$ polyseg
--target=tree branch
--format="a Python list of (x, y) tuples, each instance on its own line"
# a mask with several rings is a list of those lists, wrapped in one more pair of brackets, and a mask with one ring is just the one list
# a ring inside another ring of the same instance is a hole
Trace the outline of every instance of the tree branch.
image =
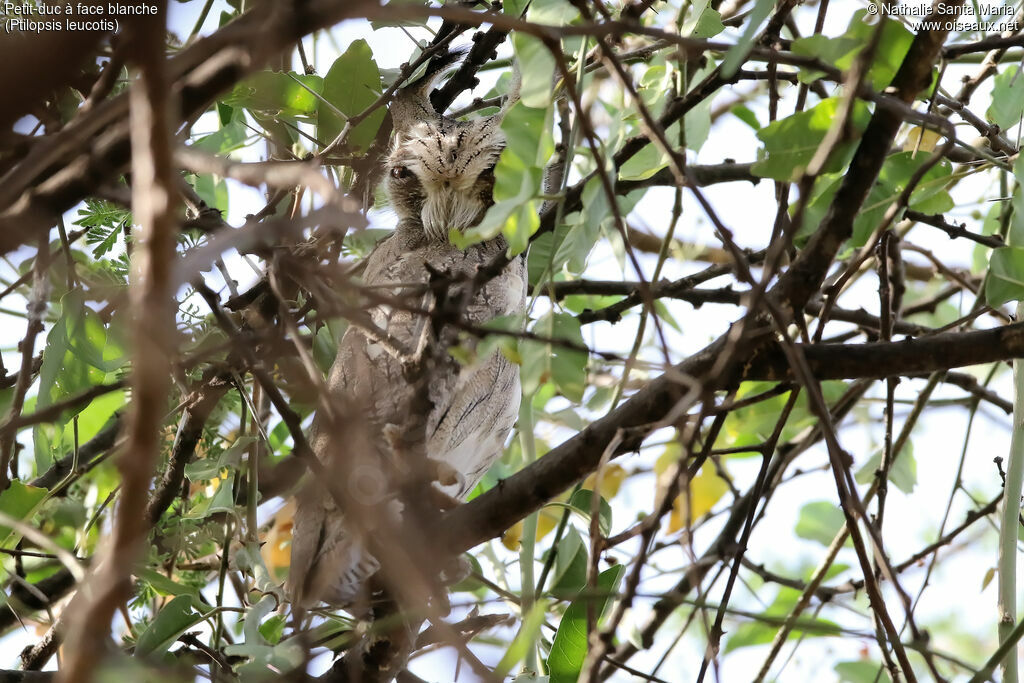
[[(686, 375), (704, 380), (705, 391), (719, 389), (742, 380), (792, 381), (792, 371), (780, 345), (774, 342), (763, 345), (733, 377), (702, 378), (724, 346), (727, 335), (646, 385), (616, 410), (595, 421), (534, 463), (470, 502), (445, 514), (438, 533), (446, 548), (459, 553), (494, 537), (597, 469), (601, 454), (620, 428), (630, 434), (614, 455), (634, 450), (686, 392), (674, 378)], [(944, 333), (921, 339), (863, 344), (797, 344), (817, 380), (902, 376), (1024, 357), (1024, 322), (988, 330), (963, 333)]]

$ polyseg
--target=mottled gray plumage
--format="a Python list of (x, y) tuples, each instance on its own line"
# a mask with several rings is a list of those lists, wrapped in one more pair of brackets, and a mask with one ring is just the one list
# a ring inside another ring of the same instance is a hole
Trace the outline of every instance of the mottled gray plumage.
[[(448, 467), (433, 485), (453, 498), (464, 499), (499, 456), (519, 410), (520, 392), (518, 367), (496, 352), (463, 367), (445, 352), (435, 354), (429, 377), (430, 415), (415, 415), (417, 400), (398, 351), (421, 354), (432, 330), (429, 318), (397, 306), (381, 304), (369, 310), (373, 325), (391, 338), (384, 341), (353, 325), (343, 336), (328, 381), (329, 392), (343, 405), (360, 407), (371, 447), (335, 443), (319, 416), (314, 422), (312, 448), (331, 473), (331, 458), (342, 457), (353, 481), (344, 482), (350, 494), (394, 498), (374, 459), (402, 457), (394, 441), (412, 438), (412, 447)], [(498, 116), (462, 122), (436, 114), (426, 97), (436, 74), (431, 73), (400, 92), (391, 108), (397, 138), (387, 164), (387, 189), (399, 221), (394, 233), (379, 244), (367, 259), (362, 281), (381, 294), (420, 309), (430, 309), (434, 297), (424, 286), (431, 280), (428, 265), (439, 272), (470, 274), (507, 248), (502, 237), (461, 250), (448, 243), (449, 229), (463, 230), (477, 223), (492, 202), (493, 169), (504, 143)], [(296, 603), (308, 606), (321, 601), (340, 606), (351, 604), (367, 580), (379, 567), (322, 487), (308, 486), (298, 498), (293, 534), (289, 592)], [(524, 259), (517, 259), (475, 294), (462, 313), (464, 322), (478, 325), (500, 315), (521, 312), (525, 304), (526, 280)], [(441, 343), (452, 336), (448, 327), (441, 335)], [(389, 508), (397, 513), (401, 506), (395, 501)]]

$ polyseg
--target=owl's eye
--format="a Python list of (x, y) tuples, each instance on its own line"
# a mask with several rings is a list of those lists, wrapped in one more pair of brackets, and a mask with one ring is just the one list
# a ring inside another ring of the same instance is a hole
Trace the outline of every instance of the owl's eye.
[(407, 180), (415, 176), (406, 166), (395, 166), (390, 171), (391, 177), (397, 180)]

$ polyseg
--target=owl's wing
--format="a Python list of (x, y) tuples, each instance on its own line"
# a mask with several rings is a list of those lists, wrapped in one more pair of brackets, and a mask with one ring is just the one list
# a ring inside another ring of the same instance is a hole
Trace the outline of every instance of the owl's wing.
[[(401, 430), (416, 422), (411, 414), (413, 390), (403, 371), (403, 362), (412, 359), (425, 343), (430, 324), (428, 318), (407, 308), (426, 309), (430, 304), (430, 295), (422, 290), (430, 278), (424, 262), (440, 265), (431, 250), (410, 245), (399, 233), (381, 243), (369, 258), (362, 283), (383, 297), (393, 297), (396, 305), (378, 304), (367, 311), (375, 330), (386, 337), (377, 338), (356, 326), (351, 326), (343, 336), (327, 383), (332, 396), (345, 398), (360, 406), (365, 417), (377, 432), (389, 425)], [(430, 397), (435, 406), (445, 405), (454, 386), (456, 363), (447, 357), (430, 378)]]
[[(455, 385), (442, 409), (436, 405), (428, 425), (428, 455), (451, 466), (460, 476), (459, 483), (441, 487), (444, 492), (456, 498), (464, 499), (503, 452), (504, 443), (518, 416), (521, 392), (518, 367), (497, 351), (492, 351), (488, 356), (478, 359), (473, 365), (458, 367)], [(488, 282), (469, 305), (464, 316), (467, 323), (480, 326), (498, 316), (522, 313), (526, 298), (526, 260), (518, 257), (500, 275)], [(494, 249), (468, 255), (473, 258), (489, 261)]]
[[(370, 438), (361, 448), (323, 432), (319, 419), (314, 422), (313, 448), (330, 472), (332, 456), (349, 458), (346, 471), (362, 458), (379, 459), (392, 455), (384, 437), (389, 428), (400, 432), (423, 427), (423, 416), (412, 415), (413, 392), (396, 351), (413, 352), (422, 344), (429, 322), (423, 315), (383, 303), (369, 310), (374, 325), (402, 349), (397, 349), (352, 325), (343, 336), (327, 385), (340, 406), (353, 406), (362, 411)], [(432, 408), (426, 422), (425, 455), (449, 466), (457, 475), (457, 481), (441, 488), (450, 495), (463, 499), (498, 456), (518, 413), (520, 389), (517, 368), (497, 352), (465, 368), (445, 352), (430, 376), (429, 392)], [(346, 528), (334, 504), (312, 490), (299, 498), (294, 533), (291, 570), (293, 587), (305, 594), (340, 604), (350, 602), (377, 564)], [(400, 298), (429, 280), (425, 262), (440, 270), (470, 272), (494, 251), (472, 250), (463, 252), (450, 247), (412, 247), (398, 235), (386, 239), (368, 258), (363, 284)], [(483, 288), (464, 312), (468, 323), (480, 324), (496, 316), (521, 310), (525, 297), (525, 266), (521, 258)], [(418, 294), (404, 302), (422, 310), (430, 306), (429, 294)]]

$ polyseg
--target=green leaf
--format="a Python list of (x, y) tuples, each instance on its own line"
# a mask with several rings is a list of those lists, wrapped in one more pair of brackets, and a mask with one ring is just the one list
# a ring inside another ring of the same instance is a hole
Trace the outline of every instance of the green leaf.
[[(83, 227), (96, 227), (119, 228), (127, 222), (131, 222), (131, 212), (111, 202), (87, 197), (85, 201), (85, 208), (81, 208), (78, 213), (79, 219), (73, 223)], [(96, 240), (91, 235), (92, 231), (85, 236), (86, 243), (93, 244)]]
[(756, 0), (755, 4), (751, 11), (750, 15), (740, 39), (727, 52), (722, 63), (721, 70), (723, 77), (728, 78), (734, 74), (746, 56), (753, 40), (757, 32), (770, 13), (775, 4), (773, 0)]
[[(868, 241), (889, 208), (901, 195), (917, 169), (928, 160), (929, 155), (924, 153), (900, 152), (888, 157), (869, 195), (855, 219), (850, 243), (854, 246), (862, 246)], [(941, 213), (953, 207), (953, 200), (945, 189), (952, 180), (952, 165), (943, 160), (928, 170), (915, 187), (909, 202), (909, 208), (927, 213)], [(842, 176), (837, 173), (821, 178), (816, 184), (812, 199), (807, 208), (802, 226), (798, 236), (805, 239), (817, 229), (828, 210), (842, 181)]]
[[(365, 40), (360, 39), (353, 42), (345, 53), (335, 60), (323, 81), (323, 97), (348, 118), (361, 113), (378, 99), (382, 93), (380, 72), (373, 58), (372, 50)], [(348, 134), (347, 143), (352, 149), (363, 150), (373, 141), (386, 113), (385, 107), (379, 107)], [(323, 102), (319, 102), (317, 107), (318, 117), (317, 139), (325, 145), (330, 144), (343, 129), (345, 121)]]
[(982, 593), (994, 578), (998, 570), (998, 567), (991, 567), (984, 573), (981, 589)]
[[(662, 169), (668, 166), (670, 160), (668, 155), (652, 142), (641, 148), (639, 152), (622, 164), (619, 170), (619, 178), (623, 180), (643, 180), (652, 176)], [(666, 139), (670, 141), (678, 139), (679, 133), (679, 126), (678, 122), (666, 129)]]
[[(556, 26), (567, 25), (579, 17), (579, 11), (573, 4), (564, 0), (532, 0), (529, 4), (529, 9), (527, 15), (527, 20), (535, 23)], [(518, 0), (520, 6), (522, 6), (522, 0)]]
[(694, 38), (710, 38), (719, 34), (725, 30), (725, 26), (722, 22), (722, 17), (720, 12), (708, 6), (707, 0), (700, 0), (693, 4), (692, 15), (696, 15), (697, 17), (690, 30), (690, 36)]
[(1003, 129), (1007, 129), (1019, 123), (1024, 109), (1024, 76), (1017, 65), (1011, 65), (995, 76), (990, 105), (986, 113), (987, 119)]
[[(594, 492), (588, 489), (580, 489), (573, 494), (568, 504), (579, 511), (585, 519), (590, 520), (593, 502)], [(599, 527), (601, 534), (606, 536), (610, 533), (612, 520), (612, 511), (608, 502), (603, 497), (599, 496)]]
[[(846, 31), (841, 36), (835, 37), (818, 34), (794, 40), (792, 48), (794, 53), (802, 56), (815, 57), (844, 71), (848, 71), (860, 53), (870, 42), (877, 28), (877, 24), (869, 23), (866, 10), (855, 12)], [(867, 75), (867, 80), (875, 90), (883, 90), (891, 81), (902, 62), (913, 40), (913, 35), (900, 23), (891, 19), (883, 19), (882, 35)], [(800, 81), (809, 84), (823, 75), (821, 71), (801, 70)]]
[(195, 600), (192, 604), (199, 604), (199, 595), (198, 588), (181, 584), (159, 572), (147, 567), (143, 567), (135, 571), (136, 576), (150, 586), (158, 594), (164, 596), (172, 595), (175, 596), (192, 596)]
[[(1013, 167), (1013, 171), (1016, 182), (1011, 199), (1011, 209), (1009, 229), (1007, 236), (1007, 245), (1013, 247), (1024, 247), (1024, 157), (1018, 156)], [(995, 233), (1000, 228), (1001, 212), (1004, 208), (1001, 203), (996, 203), (989, 212), (988, 225), (984, 226), (991, 230), (990, 234)]]
[(206, 151), (212, 154), (225, 155), (244, 147), (251, 133), (244, 123), (244, 115), (239, 108), (226, 107), (232, 112), (230, 121), (222, 125), (219, 130), (199, 138), (192, 143), (193, 147)]
[(275, 644), (279, 643), (283, 635), (287, 620), (285, 615), (279, 614), (270, 617), (259, 626), (259, 634), (271, 644)]
[(368, 255), (378, 243), (386, 237), (392, 234), (392, 230), (376, 228), (354, 231), (346, 235), (343, 247), (344, 253), (353, 255), (362, 258)]
[(233, 472), (220, 481), (218, 487), (212, 496), (206, 498), (189, 510), (182, 518), (196, 520), (204, 519), (210, 515), (219, 512), (230, 513), (234, 511), (234, 504), (232, 491), (234, 482), (234, 474)]
[[(106, 333), (96, 314), (86, 306), (80, 290), (74, 290), (61, 298), (61, 313), (48, 334), (39, 375), (39, 386), (35, 408), (44, 408), (107, 381), (107, 371), (96, 366), (119, 367), (124, 357), (113, 358), (121, 353), (115, 344), (108, 350), (104, 342), (101, 346), (100, 338), (105, 339)], [(51, 464), (54, 451), (62, 446), (60, 436), (65, 422), (86, 407), (67, 410), (51, 424), (38, 425), (33, 428), (36, 470), (41, 473)], [(111, 356), (108, 364), (107, 353)]]
[(512, 314), (494, 318), (483, 325), (484, 329), (496, 331), (492, 334), (489, 334), (477, 342), (475, 350), (471, 357), (480, 358), (486, 358), (496, 351), (502, 353), (509, 361), (519, 365), (521, 361), (516, 335), (523, 329), (523, 314)]
[(1010, 301), (1016, 301), (1024, 299), (1024, 248), (1012, 247), (1005, 247), (993, 250), (990, 260), (988, 276), (986, 280), (985, 291), (986, 302), (989, 306), (996, 307)]
[[(899, 197), (914, 174), (928, 159), (929, 155), (923, 153), (901, 152), (888, 157), (869, 196), (858, 213), (854, 226), (851, 244), (855, 246), (865, 245), (889, 208)], [(948, 161), (942, 161), (928, 170), (913, 191), (909, 204), (911, 209), (931, 213), (940, 213), (953, 207), (953, 201), (944, 188), (951, 182), (952, 166)]]
[[(87, 407), (77, 415), (78, 438), (80, 444), (92, 439), (97, 433), (107, 425), (117, 412), (123, 408), (126, 402), (127, 394), (124, 390), (117, 390), (103, 395), (92, 400)], [(74, 431), (75, 425), (73, 420), (69, 420), (64, 427), (63, 442), (70, 445), (74, 444)]]
[[(789, 392), (755, 402), (750, 405), (731, 412), (726, 419), (715, 447), (730, 448), (749, 445), (754, 446), (762, 443), (773, 433), (780, 415), (789, 397)], [(800, 393), (781, 433), (780, 440), (788, 441), (809, 426), (817, 423), (817, 418), (808, 405), (805, 393)], [(775, 384), (771, 382), (743, 382), (737, 393), (737, 398), (749, 398), (774, 388)], [(830, 403), (838, 399), (846, 390), (846, 383), (839, 381), (822, 382), (821, 388), (826, 402)]]
[(510, 253), (514, 255), (524, 251), (531, 237), (539, 227), (539, 201), (535, 199), (541, 192), (543, 169), (554, 149), (551, 133), (553, 111), (551, 107), (540, 109), (529, 107), (518, 101), (507, 113), (501, 126), (508, 143), (495, 168), (494, 204), (488, 210), (480, 224), (462, 233), (453, 230), (448, 237), (456, 247), (464, 249), (471, 244), (481, 242), (503, 233), (508, 241)]
[(238, 465), (241, 461), (241, 455), (256, 441), (256, 437), (250, 436), (240, 436), (235, 439), (228, 448), (215, 457), (206, 457), (194, 460), (186, 465), (185, 473), (190, 481), (197, 482), (217, 479), (224, 470)]
[(673, 72), (664, 64), (654, 64), (647, 69), (639, 81), (637, 90), (645, 106), (655, 115), (659, 115), (664, 107), (667, 91), (671, 85)]
[[(1000, 228), (1001, 215), (1004, 208), (1002, 202), (994, 202), (982, 218), (980, 234), (985, 235), (997, 234)], [(971, 274), (980, 275), (987, 271), (989, 258), (992, 248), (977, 243), (972, 250), (971, 261)], [(1015, 205), (1014, 212), (1011, 216), (1011, 221), (1008, 239), (1009, 246), (1024, 247), (1024, 216), (1021, 217), (1017, 235), (1014, 235), (1014, 220), (1017, 216)], [(1017, 200), (1016, 191), (1013, 196), (1014, 205)], [(1022, 195), (1020, 203), (1024, 204), (1024, 195)], [(1017, 163), (1023, 163), (1019, 157)]]
[(801, 508), (795, 530), (796, 535), (801, 538), (817, 541), (825, 546), (829, 546), (845, 523), (845, 517), (840, 508), (834, 503), (822, 501), (806, 503)]
[[(683, 135), (686, 148), (696, 152), (700, 150), (709, 135), (711, 127), (711, 111), (712, 99), (704, 98), (684, 115), (683, 122)], [(702, 80), (715, 70), (715, 64), (710, 59), (707, 64), (693, 75), (695, 82)], [(668, 139), (671, 143), (675, 138), (669, 137)]]
[[(902, 63), (913, 41), (913, 34), (901, 23), (892, 19), (884, 19), (881, 38), (877, 46), (875, 54), (868, 72), (868, 79), (875, 90), (882, 90), (889, 85)], [(846, 71), (852, 67), (861, 50), (868, 45), (873, 38), (877, 27), (868, 21), (867, 10), (858, 10), (851, 19), (848, 29), (844, 37), (850, 39), (856, 46), (834, 62), (839, 69)]]
[(144, 656), (164, 653), (184, 632), (205, 619), (204, 615), (197, 612), (193, 609), (193, 597), (189, 595), (179, 595), (164, 606), (137, 640), (135, 654), (139, 656)]
[[(800, 592), (791, 588), (783, 587), (779, 591), (773, 603), (760, 614), (760, 619), (741, 624), (732, 631), (725, 643), (723, 653), (728, 653), (744, 647), (770, 643), (774, 638), (782, 621), (791, 613), (800, 597)], [(797, 618), (792, 630), (787, 639), (796, 639), (840, 635), (840, 630), (837, 624), (826, 620), (809, 617)]]
[(755, 113), (748, 107), (744, 105), (736, 105), (729, 110), (734, 115), (741, 121), (745, 123), (755, 131), (760, 130), (762, 126)]
[(493, 671), (494, 677), (498, 680), (504, 679), (516, 664), (523, 660), (530, 648), (534, 647), (545, 619), (547, 608), (547, 602), (542, 600), (535, 603), (521, 623), (519, 631)]
[[(546, 106), (538, 108), (528, 106), (525, 102), (520, 101), (513, 105), (504, 116), (501, 127), (506, 137), (506, 147), (501, 157), (513, 156), (520, 160), (523, 167), (530, 168), (543, 168), (555, 150), (551, 129), (553, 125), (553, 108)], [(495, 198), (500, 199), (508, 198), (516, 195), (518, 191), (518, 183), (513, 183), (506, 187), (501, 184), (496, 168)]]
[[(917, 472), (916, 463), (911, 445), (909, 441), (894, 460), (888, 474), (888, 479), (898, 488), (905, 493), (909, 494), (913, 492), (917, 482)], [(861, 484), (868, 484), (875, 480), (875, 473), (880, 468), (882, 455), (880, 451), (874, 454), (855, 474), (855, 480)]]
[[(217, 209), (223, 213), (227, 213), (229, 206), (229, 194), (225, 180), (221, 177), (210, 174), (201, 174), (194, 177), (193, 186), (199, 196), (207, 206)], [(290, 135), (284, 144), (286, 148), (291, 146), (291, 138)]]
[(599, 621), (601, 616), (611, 602), (625, 569), (624, 565), (617, 565), (601, 572), (597, 580), (597, 594), (591, 596), (582, 592), (568, 607), (561, 620), (551, 647), (550, 654), (547, 661), (551, 683), (576, 683), (586, 657), (588, 643), (587, 632), (587, 620), (588, 606), (592, 606), (593, 612)]
[(839, 662), (834, 668), (839, 678), (839, 683), (891, 683), (891, 679), (884, 665), (878, 662), (867, 660), (856, 660), (858, 661)]
[(244, 642), (227, 646), (223, 649), (225, 654), (232, 657), (245, 657), (250, 660), (235, 669), (241, 680), (279, 680), (282, 675), (298, 667), (303, 661), (303, 647), (294, 639), (289, 639), (276, 645), (271, 645), (264, 633), (272, 636), (278, 627), (276, 615), (269, 618), (270, 626), (264, 628), (263, 619), (275, 609), (278, 602), (273, 595), (266, 595), (249, 609), (243, 623)]
[(551, 102), (553, 91), (553, 78), (556, 73), (556, 62), (549, 49), (536, 37), (516, 32), (513, 36), (513, 45), (521, 76), (520, 100), (527, 107), (545, 109)]
[(232, 107), (241, 108), (274, 116), (289, 117), (301, 116), (310, 117), (316, 113), (318, 102), (317, 97), (297, 82), (296, 78), (313, 91), (320, 92), (323, 87), (323, 80), (317, 75), (300, 75), (268, 70), (259, 72), (241, 82), (223, 99), (223, 103)]
[[(8, 488), (0, 494), (0, 512), (14, 519), (26, 522), (30, 521), (38, 506), (42, 504), (46, 497), (48, 489), (26, 485), (18, 480), (13, 480)], [(0, 538), (4, 541), (1, 545), (6, 546), (6, 542), (10, 537), (13, 529), (0, 525)]]
[(589, 255), (600, 238), (602, 222), (611, 217), (611, 208), (599, 178), (595, 177), (585, 184), (581, 197), (583, 209), (566, 222), (569, 230), (563, 233), (556, 250), (552, 266), (556, 272), (566, 265), (570, 273), (577, 274), (584, 272)]
[[(532, 242), (527, 255), (527, 273), (530, 286), (536, 287), (552, 279), (562, 268), (564, 261), (560, 263), (554, 262), (552, 252), (565, 237), (570, 228), (565, 222), (556, 226), (554, 230), (537, 236)], [(550, 263), (552, 272), (547, 272)]]
[(78, 292), (73, 292), (65, 297), (65, 306), (70, 307), (67, 322), (67, 331), (68, 347), (72, 354), (92, 367), (107, 373), (120, 369), (128, 360), (123, 348), (112, 339), (108, 339), (106, 327), (98, 314), (86, 305)]
[[(801, 176), (812, 159), (838, 113), (840, 101), (834, 97), (824, 100), (809, 110), (794, 114), (765, 126), (756, 134), (764, 143), (763, 158), (753, 164), (752, 172), (756, 175), (782, 181), (796, 181)], [(836, 147), (822, 171), (827, 173), (839, 171), (845, 166), (853, 149), (853, 142), (848, 142)], [(867, 125), (869, 114), (867, 106), (859, 101), (855, 104), (851, 119), (852, 137), (855, 141)]]
[[(574, 402), (582, 401), (586, 380), (587, 353), (541, 341), (525, 340), (520, 345), (520, 354), (522, 358), (521, 379), (524, 395), (528, 396), (537, 390), (541, 384), (551, 381), (565, 397)], [(541, 337), (567, 341), (582, 346), (583, 342), (579, 321), (572, 315), (561, 313), (548, 313), (535, 322), (530, 331)]]
[(502, 4), (503, 12), (507, 15), (517, 17), (521, 16), (523, 12), (529, 8), (530, 4), (530, 0), (505, 0)]
[(539, 202), (531, 200), (526, 202), (520, 206), (519, 210), (515, 212), (506, 219), (502, 231), (508, 243), (508, 250), (511, 255), (518, 255), (526, 250), (531, 236), (536, 233), (540, 226), (539, 210), (540, 206)]
[(549, 592), (553, 596), (560, 599), (567, 599), (577, 594), (582, 588), (586, 581), (588, 562), (588, 552), (578, 531), (574, 527), (569, 526), (558, 544)]

